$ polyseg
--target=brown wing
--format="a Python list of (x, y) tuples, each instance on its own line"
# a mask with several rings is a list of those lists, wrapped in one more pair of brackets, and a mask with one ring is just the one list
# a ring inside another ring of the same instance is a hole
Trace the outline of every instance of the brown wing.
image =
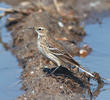
[(51, 53), (52, 53), (60, 59), (65, 62), (73, 64), (79, 66), (80, 64), (73, 59), (73, 58), (63, 46), (58, 42), (53, 39), (51, 41), (51, 38), (48, 44), (50, 45), (48, 45), (50, 49)]
[(66, 63), (68, 63), (72, 65), (74, 65), (82, 70), (91, 76), (94, 77), (94, 75), (93, 75), (85, 69), (76, 61), (72, 58), (72, 57), (66, 50), (63, 46), (56, 42), (52, 42), (54, 43), (52, 44), (51, 45), (52, 41), (51, 43), (47, 43), (50, 45), (48, 45), (50, 49), (48, 50), (52, 51), (50, 52), (60, 59)]

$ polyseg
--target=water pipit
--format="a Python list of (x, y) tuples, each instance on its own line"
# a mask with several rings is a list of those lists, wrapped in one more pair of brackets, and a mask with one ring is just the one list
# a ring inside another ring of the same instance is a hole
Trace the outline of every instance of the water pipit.
[(54, 70), (57, 70), (60, 66), (64, 66), (65, 64), (69, 64), (77, 67), (92, 77), (94, 77), (94, 76), (93, 74), (89, 72), (81, 66), (78, 62), (74, 60), (70, 53), (66, 50), (67, 49), (63, 47), (65, 46), (63, 46), (52, 37), (51, 37), (49, 32), (46, 28), (42, 27), (33, 27), (34, 31), (38, 34), (37, 41), (37, 45), (38, 49), (42, 55), (49, 59), (50, 60), (55, 64), (57, 65), (57, 68)]

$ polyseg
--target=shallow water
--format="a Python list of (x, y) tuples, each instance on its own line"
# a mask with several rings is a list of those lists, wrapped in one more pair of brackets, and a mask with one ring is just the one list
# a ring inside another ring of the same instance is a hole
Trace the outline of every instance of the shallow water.
[[(11, 43), (11, 39), (10, 32), (8, 32), (5, 26), (6, 22), (6, 20), (8, 16), (4, 17), (0, 20), (0, 99), (3, 100), (12, 100), (16, 98), (18, 96), (23, 93), (20, 89), (21, 85), (22, 84), (18, 83), (20, 81), (19, 77), (21, 72), (21, 70), (18, 66), (17, 63), (18, 65), (17, 59), (16, 61), (16, 57), (14, 57), (8, 49), (8, 45)], [(0, 7), (9, 8), (10, 6), (4, 3), (0, 3)], [(2, 13), (1, 11), (0, 13)]]
[[(93, 50), (91, 54), (85, 58), (80, 58), (76, 57), (77, 60), (84, 66), (88, 66), (91, 71), (94, 72), (96, 71), (97, 72), (102, 76), (100, 77), (109, 78), (110, 78), (110, 18), (105, 18), (102, 22), (102, 24), (95, 24), (87, 25), (85, 28), (86, 33), (87, 31), (87, 36), (85, 38), (83, 43), (87, 43), (91, 46)], [(101, 90), (99, 95), (98, 96), (97, 98), (96, 96), (96, 100), (110, 100), (110, 85), (104, 85), (104, 86)]]

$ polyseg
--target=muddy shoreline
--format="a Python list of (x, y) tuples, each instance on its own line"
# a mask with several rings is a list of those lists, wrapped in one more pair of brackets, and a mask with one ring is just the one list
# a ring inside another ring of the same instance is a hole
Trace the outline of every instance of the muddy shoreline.
[[(81, 47), (79, 45), (81, 41), (82, 41), (86, 34), (84, 30), (83, 25), (81, 25), (81, 21), (85, 18), (85, 14), (83, 9), (81, 13), (79, 10), (75, 10), (72, 6), (71, 4), (78, 4), (73, 0), (69, 1), (71, 2), (66, 2), (66, 0), (58, 2), (50, 0), (44, 1), (46, 0), (39, 1), (41, 0), (33, 0), (32, 2), (30, 1), (21, 2), (19, 1), (15, 3), (13, 7), (16, 11), (11, 12), (10, 17), (7, 22), (7, 28), (12, 31), (11, 36), (12, 34), (13, 43), (11, 47), (10, 47), (13, 54), (17, 57), (19, 65), (23, 68), (23, 72), (21, 73), (22, 85), (22, 89), (26, 92), (22, 95), (15, 99), (18, 100), (69, 100), (67, 99), (74, 100), (86, 100), (85, 96), (84, 96), (88, 91), (88, 95), (90, 95), (90, 99), (91, 97), (96, 94), (92, 93), (91, 94), (89, 79), (90, 77), (84, 74), (86, 73), (82, 72), (78, 72), (77, 74), (75, 69), (72, 70), (72, 72), (66, 68), (62, 68), (57, 71), (54, 76), (49, 76), (47, 75), (48, 71), (53, 69), (55, 68), (54, 64), (46, 59), (38, 52), (36, 44), (37, 38), (36, 34), (31, 30), (25, 28), (36, 26), (43, 26), (47, 28), (52, 36), (59, 42), (67, 48), (67, 49), (71, 54), (73, 56), (85, 57), (90, 53), (92, 49), (87, 45), (85, 45)], [(90, 14), (86, 13), (86, 17)], [(63, 4), (67, 4), (66, 6)], [(98, 87), (101, 87), (102, 83), (101, 85)]]

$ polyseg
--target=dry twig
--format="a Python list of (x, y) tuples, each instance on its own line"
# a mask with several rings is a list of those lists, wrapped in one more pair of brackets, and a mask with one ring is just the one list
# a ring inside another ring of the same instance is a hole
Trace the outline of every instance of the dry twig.
[(27, 15), (31, 12), (27, 10), (29, 9), (24, 10), (26, 9), (22, 10), (18, 8), (19, 9), (13, 8), (0, 8), (0, 11), (4, 11), (4, 13), (0, 14), (0, 18), (2, 18), (2, 17), (7, 15), (8, 14), (16, 13), (20, 13), (24, 15)]

